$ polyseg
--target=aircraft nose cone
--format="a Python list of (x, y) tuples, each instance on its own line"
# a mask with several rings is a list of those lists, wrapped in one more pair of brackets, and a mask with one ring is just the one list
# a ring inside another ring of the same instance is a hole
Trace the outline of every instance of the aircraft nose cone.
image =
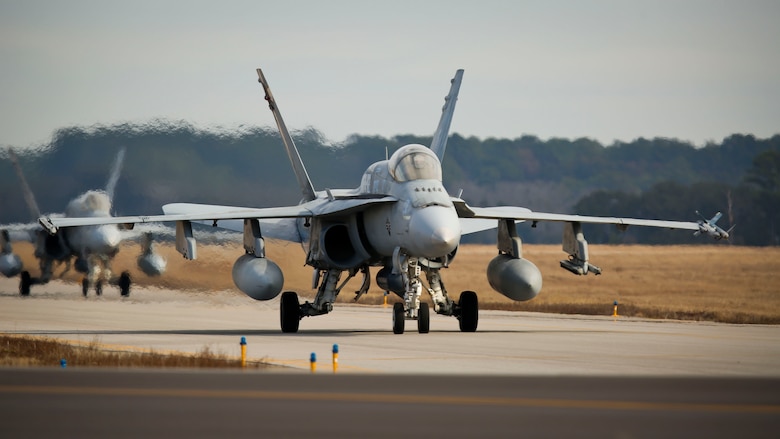
[(457, 248), (461, 234), (460, 223), (454, 210), (441, 206), (429, 206), (415, 211), (412, 215), (409, 227), (412, 240), (407, 247), (416, 255), (425, 257), (434, 258), (447, 255)]
[(90, 253), (104, 254), (109, 255), (115, 253), (121, 241), (121, 235), (117, 227), (112, 225), (104, 225), (92, 230), (86, 231), (88, 237), (85, 244)]
[(460, 235), (460, 230), (453, 227), (448, 226), (446, 227), (439, 227), (433, 231), (430, 237), (430, 245), (435, 248), (448, 253), (454, 249), (458, 242)]

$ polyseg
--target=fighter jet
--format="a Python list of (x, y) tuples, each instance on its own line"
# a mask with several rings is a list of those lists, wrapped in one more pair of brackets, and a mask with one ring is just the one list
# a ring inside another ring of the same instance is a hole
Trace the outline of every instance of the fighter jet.
[[(77, 271), (85, 274), (82, 283), (82, 292), (86, 297), (90, 288), (94, 288), (96, 295), (101, 295), (104, 284), (117, 285), (122, 296), (130, 295), (131, 278), (126, 270), (116, 277), (111, 269), (111, 262), (118, 252), (120, 243), (125, 237), (117, 224), (84, 226), (70, 228), (57, 235), (50, 235), (35, 222), (27, 225), (0, 227), (0, 272), (7, 277), (20, 276), (19, 293), (23, 296), (28, 296), (32, 285), (46, 284), (52, 279), (56, 265), (66, 265), (60, 277), (74, 266)], [(122, 166), (125, 152), (123, 147), (118, 153), (105, 190), (90, 190), (69, 202), (64, 213), (53, 217), (81, 217), (104, 218), (111, 216), (113, 196)], [(137, 261), (139, 267), (146, 275), (155, 276), (161, 274), (166, 269), (166, 260), (154, 251), (151, 236), (143, 236), (142, 252)], [(33, 242), (35, 246), (34, 256), (38, 259), (41, 277), (33, 277), (28, 270), (23, 270), (21, 259), (12, 251), (11, 240), (23, 240)], [(8, 151), (21, 185), (26, 203), (36, 219), (41, 215), (33, 194), (28, 185), (14, 151)]]
[(522, 301), (533, 299), (542, 289), (542, 274), (531, 261), (523, 258), (522, 244), (515, 225), (521, 221), (556, 221), (564, 224), (563, 247), (570, 257), (560, 262), (563, 268), (578, 275), (599, 274), (601, 269), (590, 263), (587, 242), (580, 227), (582, 223), (613, 224), (623, 228), (633, 225), (692, 230), (718, 238), (727, 238), (726, 232), (712, 224), (641, 219), (596, 217), (537, 212), (521, 207), (471, 207), (462, 198), (449, 195), (443, 186), (441, 164), (464, 70), (458, 70), (452, 80), (431, 145), (411, 144), (400, 147), (389, 158), (369, 165), (357, 188), (315, 190), (262, 70), (256, 70), (301, 191), (302, 200), (298, 205), (257, 209), (227, 206), (177, 203), (163, 206), (164, 215), (105, 218), (40, 218), (40, 222), (51, 234), (70, 226), (176, 221), (176, 249), (188, 259), (196, 259), (196, 241), (192, 231), (192, 222), (202, 222), (243, 231), (244, 252), (233, 265), (232, 276), (237, 288), (256, 300), (270, 300), (280, 294), (284, 285), (283, 273), (277, 265), (265, 256), (265, 237), (301, 243), (306, 255), (305, 263), (313, 268), (312, 287), (316, 292), (312, 302), (300, 303), (297, 292), (285, 291), (280, 299), (280, 322), (282, 332), (298, 332), (301, 318), (327, 314), (332, 311), (336, 298), (349, 280), (360, 273), (363, 279), (355, 299), (367, 292), (370, 282), (370, 267), (379, 268), (374, 279), (380, 288), (397, 294), (404, 301), (394, 304), (392, 329), (395, 334), (404, 333), (405, 321), (416, 321), (418, 333), (430, 331), (430, 311), (428, 303), (420, 299), (424, 291), (428, 293), (436, 313), (457, 318), (461, 332), (475, 332), (478, 325), (478, 298), (474, 291), (463, 291), (456, 302), (446, 289), (441, 272), (454, 262), (463, 235), (483, 230), (497, 229), (497, 255), (485, 269), (491, 288), (512, 299)]

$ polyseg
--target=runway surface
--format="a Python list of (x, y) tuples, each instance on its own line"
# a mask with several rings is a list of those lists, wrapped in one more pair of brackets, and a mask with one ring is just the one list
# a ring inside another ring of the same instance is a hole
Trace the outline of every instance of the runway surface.
[(780, 327), (764, 325), (740, 325), (586, 316), (567, 316), (532, 313), (481, 311), (477, 333), (460, 333), (456, 318), (431, 315), (431, 333), (417, 334), (414, 322), (408, 320), (406, 333), (397, 336), (391, 332), (391, 308), (337, 304), (331, 315), (303, 319), (298, 334), (281, 334), (279, 327), (278, 299), (259, 303), (238, 292), (189, 292), (135, 288), (130, 297), (123, 300), (115, 289), (106, 289), (103, 296), (83, 298), (77, 285), (55, 282), (36, 288), (30, 297), (22, 298), (16, 294), (16, 279), (0, 280), (0, 332), (37, 335), (103, 345), (113, 349), (171, 351), (195, 353), (205, 349), (235, 357), (240, 355), (240, 338), (246, 337), (248, 359), (286, 367), (290, 371), (308, 372), (311, 353), (317, 354), (320, 371), (329, 370), (333, 344), (339, 345), (339, 373), (354, 373), (642, 376), (780, 377)]
[[(430, 334), (418, 334), (410, 321), (405, 334), (391, 333), (391, 308), (338, 305), (331, 315), (302, 320), (299, 334), (282, 334), (279, 329), (278, 301), (256, 302), (236, 292), (188, 292), (137, 288), (125, 300), (110, 288), (100, 297), (83, 298), (77, 285), (56, 282), (36, 288), (30, 298), (18, 297), (15, 280), (0, 280), (0, 332), (56, 338), (119, 350), (197, 352), (204, 349), (239, 357), (241, 336), (247, 339), (249, 360), (277, 365), (270, 369), (234, 371), (93, 369), (52, 367), (27, 369), (0, 368), (0, 423), (4, 437), (220, 437), (224, 436), (305, 437), (541, 437), (651, 438), (656, 437), (775, 437), (780, 423), (780, 327), (741, 325), (482, 311), (477, 333), (460, 333), (456, 319), (432, 315)], [(334, 343), (339, 345), (339, 373), (332, 373), (331, 353)], [(319, 358), (316, 375), (309, 372), (311, 352)]]
[(365, 437), (524, 437), (673, 438), (776, 437), (780, 422), (780, 380), (707, 378), (614, 378), (461, 376), (453, 375), (427, 376), (355, 374), (335, 375), (244, 373), (238, 372), (62, 370), (49, 368), (28, 370), (0, 369), (0, 420), (4, 437), (73, 437), (88, 438), (187, 437), (307, 437), (328, 438)]

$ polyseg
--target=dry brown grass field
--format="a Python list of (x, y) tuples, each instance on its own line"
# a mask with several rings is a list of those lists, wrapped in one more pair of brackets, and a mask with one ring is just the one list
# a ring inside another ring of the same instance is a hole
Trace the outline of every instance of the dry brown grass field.
[[(97, 366), (120, 367), (192, 368), (242, 368), (241, 360), (229, 357), (225, 354), (213, 352), (207, 347), (193, 355), (181, 354), (167, 354), (155, 352), (113, 351), (104, 349), (97, 339), (87, 344), (58, 340), (50, 338), (14, 335), (0, 335), (0, 366), (26, 367), (35, 366), (48, 366), (60, 364), (61, 359), (66, 359), (65, 367), (93, 367)], [(268, 364), (256, 362), (247, 362), (247, 367), (256, 368), (267, 368)]]
[[(493, 291), (486, 280), (485, 268), (496, 253), (495, 247), (488, 245), (463, 245), (450, 268), (442, 272), (448, 291), (456, 298), (464, 290), (473, 290), (479, 294), (481, 308), (576, 314), (612, 315), (614, 301), (619, 301), (619, 315), (626, 316), (730, 322), (780, 324), (780, 248), (739, 247), (724, 244), (693, 246), (591, 245), (591, 262), (605, 270), (601, 276), (575, 276), (559, 267), (559, 261), (566, 256), (558, 245), (524, 245), (524, 257), (534, 262), (543, 273), (544, 285), (538, 297), (528, 302), (514, 302)], [(114, 263), (114, 271), (129, 270), (135, 284), (184, 290), (219, 291), (241, 294), (232, 283), (231, 270), (234, 260), (244, 251), (239, 245), (198, 247), (198, 261), (185, 261), (170, 245), (159, 245), (158, 249), (168, 260), (168, 271), (161, 277), (149, 278), (136, 269), (135, 259), (139, 253), (138, 245), (128, 244), (123, 247)], [(278, 264), (285, 274), (285, 290), (296, 290), (303, 299), (312, 299), (311, 268), (303, 265), (304, 253), (298, 244), (272, 241), (267, 244), (267, 256)], [(14, 245), (26, 267), (38, 267), (30, 245), (20, 244)], [(359, 303), (382, 304), (383, 292), (374, 285), (372, 280), (372, 287)], [(341, 292), (339, 302), (351, 302), (360, 279), (353, 279)], [(64, 279), (80, 282), (81, 275), (71, 271)], [(112, 295), (113, 288), (103, 294)], [(397, 300), (392, 294), (389, 301)], [(30, 272), (37, 275), (37, 268)]]

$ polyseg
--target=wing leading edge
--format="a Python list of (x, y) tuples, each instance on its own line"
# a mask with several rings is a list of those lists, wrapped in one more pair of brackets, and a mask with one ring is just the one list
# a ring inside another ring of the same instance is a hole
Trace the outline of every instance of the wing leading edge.
[(674, 229), (692, 230), (697, 231), (701, 229), (700, 224), (696, 222), (688, 222), (661, 220), (628, 218), (587, 216), (577, 215), (536, 212), (520, 207), (501, 206), (484, 208), (472, 207), (468, 208), (474, 213), (470, 218), (493, 219), (511, 219), (523, 221), (581, 222), (582, 223), (605, 224), (612, 224), (618, 226), (641, 226)]
[(230, 211), (216, 211), (181, 214), (140, 216), (70, 218), (41, 217), (38, 222), (50, 233), (56, 233), (59, 228), (64, 227), (110, 224), (129, 224), (159, 222), (192, 221), (218, 220), (227, 219), (304, 217), (311, 216), (311, 212), (307, 210), (302, 206), (284, 207), (258, 209), (238, 209)]
[(211, 221), (245, 219), (301, 218), (317, 216), (344, 214), (360, 210), (369, 205), (380, 203), (389, 203), (398, 201), (393, 197), (379, 197), (371, 199), (317, 199), (295, 206), (289, 206), (265, 208), (249, 208), (214, 205), (179, 203), (169, 204), (164, 207), (165, 215), (138, 216), (98, 217), (71, 218), (43, 216), (39, 218), (39, 223), (50, 233), (55, 234), (59, 228), (64, 227), (110, 224), (129, 224), (159, 222), (196, 221)]
[[(595, 224), (611, 224), (623, 229), (629, 226), (638, 226), (685, 230), (691, 230), (699, 234), (704, 233), (717, 240), (729, 239), (729, 232), (715, 225), (718, 215), (709, 221), (705, 219), (695, 222), (612, 217), (605, 217), (536, 212), (520, 207), (507, 206), (487, 207), (471, 207), (463, 204), (458, 207), (458, 213), (461, 218), (475, 221), (489, 219), (502, 220), (531, 221), (536, 222), (541, 221), (562, 222), (574, 224), (588, 223)], [(467, 232), (485, 230), (486, 228)]]

